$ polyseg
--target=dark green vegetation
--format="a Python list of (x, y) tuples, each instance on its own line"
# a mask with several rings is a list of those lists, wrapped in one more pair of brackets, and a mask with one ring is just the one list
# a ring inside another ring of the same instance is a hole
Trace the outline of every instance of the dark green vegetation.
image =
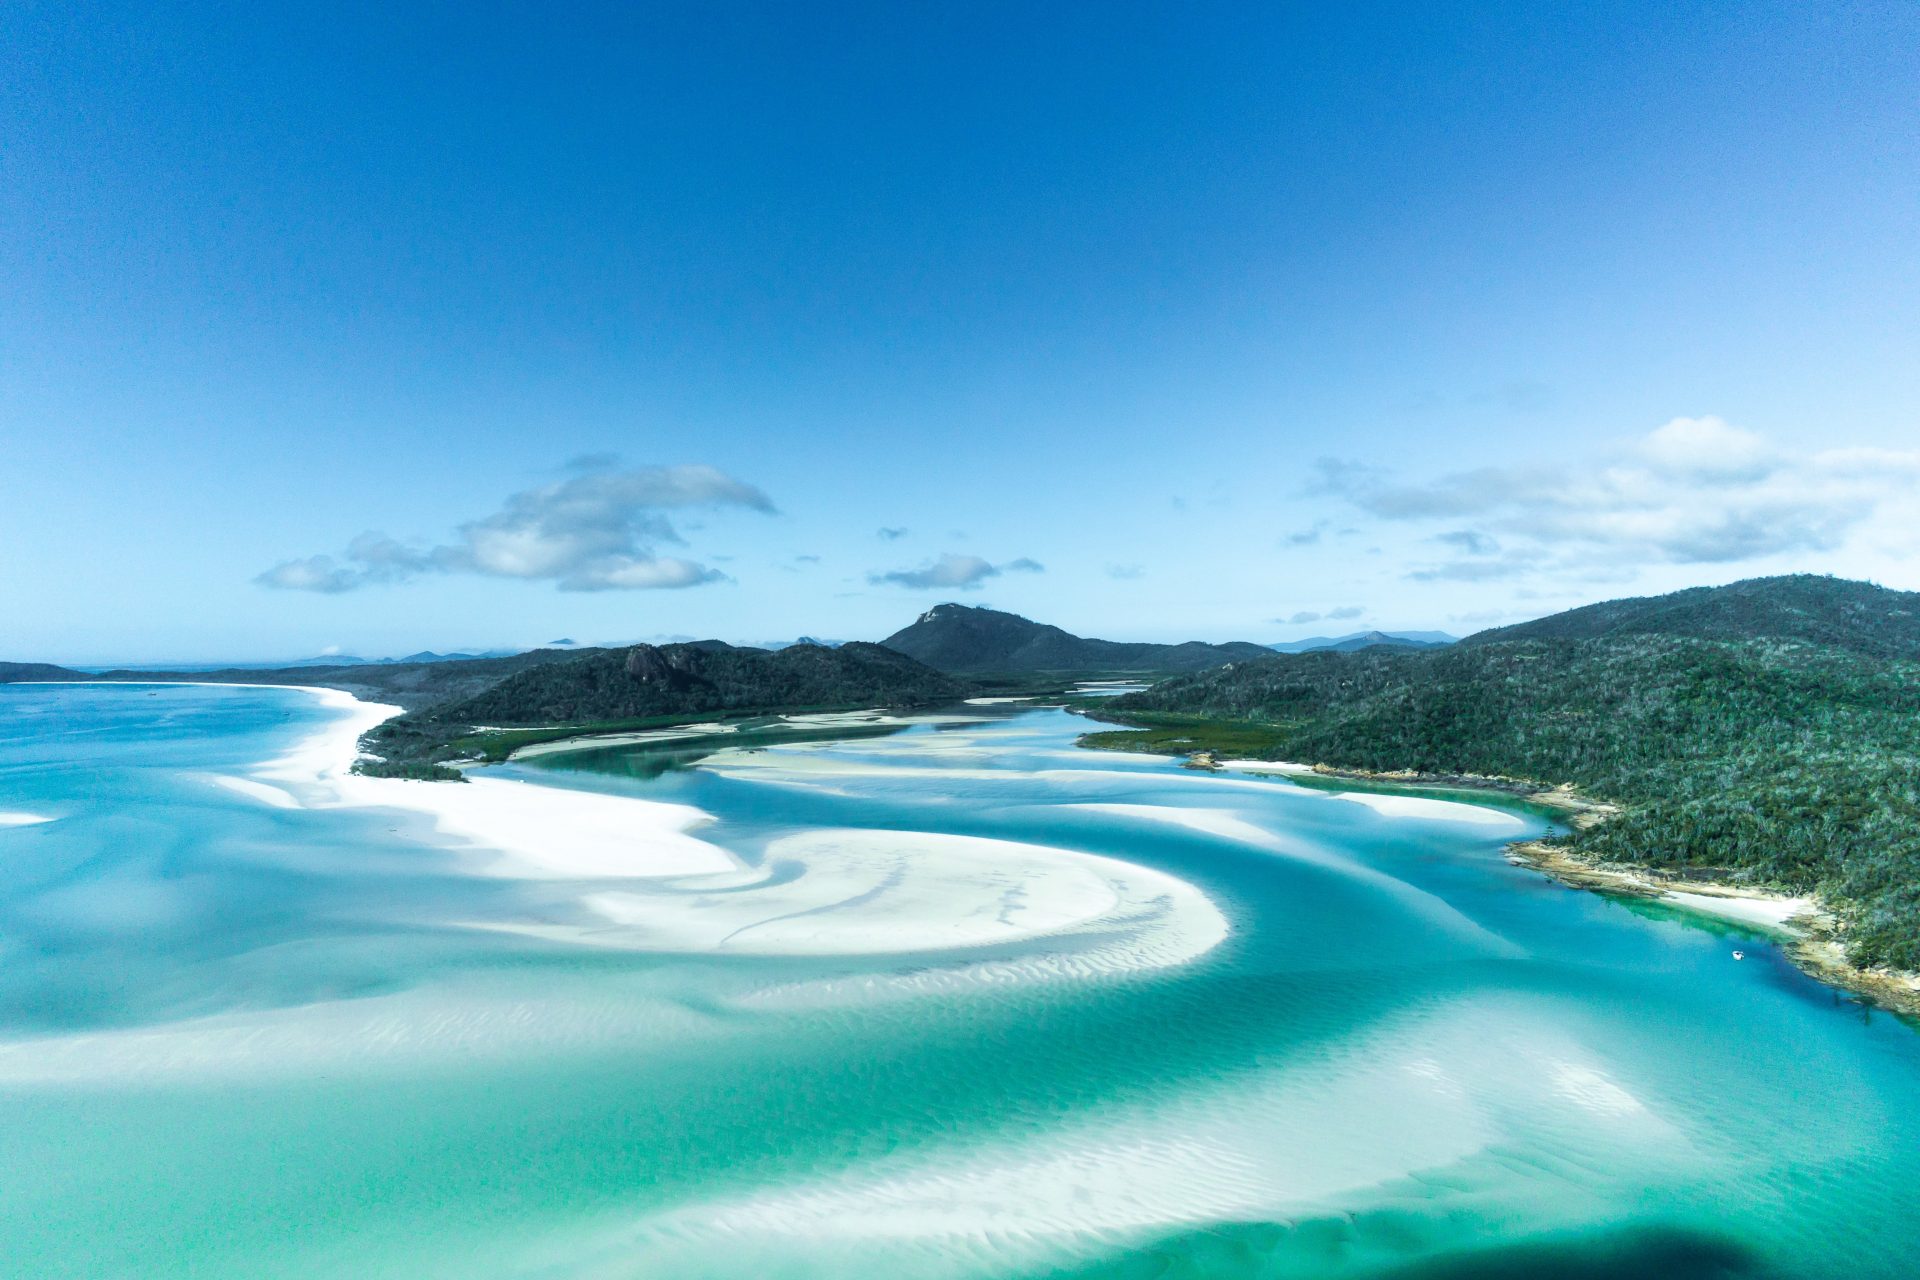
[(854, 642), (835, 649), (799, 644), (776, 651), (690, 644), (638, 645), (624, 651), (602, 652), (573, 662), (524, 670), (474, 696), (436, 709), (438, 716), (475, 723), (522, 725), (763, 709), (881, 704), (902, 701), (921, 704), (964, 696), (968, 687), (903, 655), (874, 644)]
[(1628, 598), (1582, 607), (1522, 624), (1480, 632), (1459, 643), (1473, 645), (1519, 640), (1576, 640), (1649, 634), (1737, 642), (1757, 638), (1799, 641), (1875, 658), (1920, 660), (1920, 593), (1892, 591), (1869, 583), (1816, 575), (1796, 575), (1748, 580), (1716, 588), (1695, 588), (1655, 597)]
[(595, 651), (571, 661), (528, 667), (475, 694), (409, 712), (378, 727), (367, 739), (370, 746), (391, 762), (500, 758), (517, 747), (577, 734), (659, 727), (693, 718), (852, 709), (877, 706), (910, 707), (957, 700), (975, 689), (882, 646), (854, 641), (834, 649), (800, 644), (773, 652), (709, 642)]
[(1265, 657), (1272, 651), (1247, 641), (1216, 645), (1194, 641), (1181, 644), (1126, 643), (1078, 637), (1056, 627), (997, 610), (948, 603), (935, 606), (910, 625), (880, 643), (938, 670), (955, 674), (995, 673), (1000, 675), (1049, 673), (1063, 675), (1167, 674), (1199, 670), (1233, 661)]
[(424, 781), (466, 782), (466, 776), (458, 769), (448, 765), (418, 760), (389, 760), (368, 758), (355, 762), (352, 772), (366, 776)]
[(1101, 708), (1142, 728), (1090, 735), (1090, 745), (1179, 752), (1199, 749), (1364, 770), (1489, 775), (1574, 786), (1623, 807), (1619, 817), (1560, 839), (1576, 856), (1819, 892), (1843, 913), (1855, 962), (1920, 970), (1920, 595), (1804, 575), (1590, 607), (1428, 651), (1385, 649), (1276, 656), (1177, 678)]
[(39, 663), (0, 662), (0, 683), (47, 682), (61, 682), (73, 680), (87, 680), (91, 678), (87, 674), (51, 664)]

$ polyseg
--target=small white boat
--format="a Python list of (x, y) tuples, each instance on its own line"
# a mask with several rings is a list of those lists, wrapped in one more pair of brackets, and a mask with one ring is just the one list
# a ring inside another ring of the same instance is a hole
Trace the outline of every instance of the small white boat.
[(1740, 950), (1733, 950), (1732, 955), (1735, 960), (1743, 960), (1745, 956), (1744, 952)]

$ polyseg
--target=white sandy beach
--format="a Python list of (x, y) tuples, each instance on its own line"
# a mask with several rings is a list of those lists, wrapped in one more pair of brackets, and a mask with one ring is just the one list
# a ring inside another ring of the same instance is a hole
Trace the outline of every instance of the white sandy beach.
[(1794, 919), (1813, 913), (1818, 908), (1811, 898), (1764, 894), (1709, 894), (1668, 890), (1659, 900), (1693, 911), (1737, 923), (1751, 925), (1771, 930), (1791, 932)]

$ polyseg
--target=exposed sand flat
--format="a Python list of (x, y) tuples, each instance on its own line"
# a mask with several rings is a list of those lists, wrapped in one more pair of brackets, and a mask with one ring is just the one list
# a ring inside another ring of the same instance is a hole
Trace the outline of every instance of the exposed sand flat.
[(846, 955), (965, 950), (1089, 932), (1157, 933), (1184, 959), (1202, 953), (1226, 936), (1225, 920), (1202, 893), (1170, 875), (1112, 859), (1021, 842), (931, 832), (829, 829), (782, 837), (766, 848), (764, 872), (683, 879), (661, 887), (589, 894), (583, 901), (607, 926), (537, 933), (566, 932), (579, 941), (626, 948), (766, 955)]
[(545, 755), (627, 746), (668, 742), (736, 732), (738, 726), (715, 722), (684, 725), (663, 729), (601, 735), (590, 735), (532, 744), (515, 750), (511, 753), (514, 760), (535, 758)]
[(299, 801), (284, 788), (246, 778), (223, 775), (208, 775), (206, 780), (215, 786), (277, 808), (296, 809), (301, 807)]
[(226, 1079), (257, 1081), (263, 1072), (279, 1075), (329, 1074), (341, 1070), (410, 1070), (420, 1061), (454, 1060), (464, 1064), (615, 1043), (656, 1044), (664, 1036), (719, 1032), (713, 1021), (673, 1001), (634, 1002), (612, 993), (602, 1000), (534, 988), (522, 996), (469, 986), (418, 990), (270, 1009), (246, 1009), (148, 1026), (105, 1029), (0, 1041), (0, 1085), (124, 1085), (150, 1088), (156, 1081)]
[(971, 1141), (937, 1142), (800, 1177), (702, 1199), (587, 1232), (542, 1260), (595, 1275), (594, 1262), (642, 1260), (656, 1274), (678, 1274), (678, 1257), (705, 1258), (701, 1245), (724, 1240), (743, 1271), (759, 1274), (785, 1250), (911, 1241), (953, 1266), (939, 1275), (974, 1275), (966, 1262), (990, 1253), (1004, 1270), (1045, 1270), (1050, 1241), (1091, 1235), (1113, 1239), (1201, 1224), (1283, 1220), (1349, 1204), (1366, 1194), (1414, 1184), (1485, 1185), (1491, 1166), (1503, 1162), (1504, 1115), (1526, 1106), (1557, 1115), (1569, 1141), (1632, 1159), (1637, 1154), (1666, 1158), (1686, 1141), (1607, 1060), (1521, 1009), (1455, 1006), (1395, 1017), (1343, 1044), (1338, 1071), (1317, 1060), (1177, 1088), (1143, 1101), (1115, 1101), (1042, 1127), (1017, 1128)]
[(1171, 825), (1267, 849), (1277, 850), (1293, 847), (1276, 835), (1224, 809), (1212, 808), (1192, 808), (1134, 803), (1104, 802), (1089, 802), (1057, 806), (1063, 809), (1103, 813), (1138, 821), (1148, 821)]
[(1337, 792), (1331, 798), (1364, 805), (1385, 816), (1469, 824), (1478, 826), (1519, 830), (1528, 827), (1526, 820), (1512, 813), (1468, 803), (1417, 796), (1361, 792)]
[[(867, 711), (812, 713), (773, 716), (746, 721), (712, 721), (669, 726), (657, 729), (605, 734), (588, 734), (529, 745), (512, 751), (512, 759), (530, 759), (545, 755), (720, 736), (785, 727), (807, 730), (872, 726), (905, 726), (911, 724), (956, 724), (993, 723), (987, 718), (954, 714), (906, 717), (876, 710)], [(512, 728), (501, 728), (494, 731), (513, 732)]]
[[(1216, 774), (1165, 768), (1166, 757), (1142, 755), (1138, 759), (1163, 766), (1143, 770), (1066, 768), (1031, 770), (894, 763), (884, 759), (859, 759), (853, 757), (900, 750), (877, 743), (865, 751), (854, 745), (835, 742), (829, 755), (821, 743), (812, 750), (785, 746), (756, 751), (722, 750), (707, 758), (700, 767), (743, 777), (801, 785), (834, 779), (930, 778), (1027, 784), (1038, 782), (1062, 786), (1115, 786), (1135, 777), (1160, 785), (1260, 788), (1264, 793), (1289, 794), (1297, 789), (1276, 789), (1272, 783), (1252, 778), (1226, 778)], [(912, 749), (913, 755), (937, 758), (936, 750), (922, 751), (918, 743)], [(1301, 797), (1322, 798), (1319, 792), (1297, 791)], [(1078, 752), (1064, 752), (1062, 758), (1077, 758)]]
[(22, 811), (0, 811), (0, 828), (36, 825), (53, 821), (53, 817)]

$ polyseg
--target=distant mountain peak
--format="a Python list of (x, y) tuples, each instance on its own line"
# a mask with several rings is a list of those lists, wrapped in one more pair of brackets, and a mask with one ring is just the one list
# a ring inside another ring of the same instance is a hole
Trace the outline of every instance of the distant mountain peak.
[(1406, 648), (1424, 648), (1444, 646), (1455, 642), (1455, 638), (1443, 632), (1427, 631), (1401, 632), (1384, 632), (1376, 629), (1335, 637), (1317, 636), (1295, 641), (1276, 643), (1267, 647), (1277, 652), (1292, 654), (1333, 650), (1344, 652), (1381, 645)]
[(937, 669), (952, 673), (1125, 672), (1155, 673), (1198, 670), (1232, 660), (1266, 656), (1264, 647), (1244, 642), (1216, 645), (1193, 641), (1175, 645), (1140, 642), (1118, 642), (1080, 637), (1054, 626), (996, 609), (945, 602), (926, 610), (911, 624), (881, 643)]

